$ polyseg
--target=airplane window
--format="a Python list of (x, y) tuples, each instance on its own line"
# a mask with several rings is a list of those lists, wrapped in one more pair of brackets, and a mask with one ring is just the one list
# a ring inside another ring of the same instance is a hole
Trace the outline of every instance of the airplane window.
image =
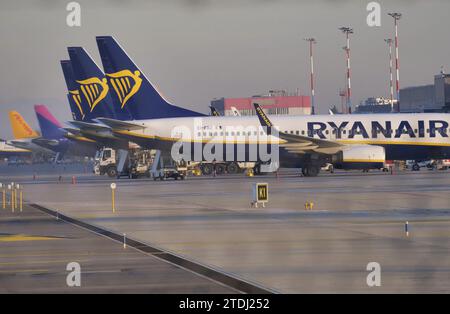
[(291, 130), (290, 133), (293, 134), (294, 134), (294, 131)]
[(234, 136), (236, 134), (233, 132), (231, 132), (231, 136)]
[(303, 135), (305, 135), (305, 131), (303, 129), (301, 133)]
[(203, 136), (206, 136), (206, 132), (203, 132)]
[(198, 137), (201, 137), (201, 132), (198, 132)]
[(214, 132), (214, 136), (217, 136), (218, 133), (216, 132)]
[(345, 134), (348, 132), (345, 130), (344, 129), (342, 133)]
[(297, 130), (296, 133), (296, 135), (299, 135), (300, 132)]
[(240, 136), (240, 132), (237, 132), (237, 136)]
[(427, 129), (426, 132), (429, 133), (430, 133), (430, 129)]
[(329, 134), (329, 130), (326, 130), (325, 134), (326, 132), (327, 136)]

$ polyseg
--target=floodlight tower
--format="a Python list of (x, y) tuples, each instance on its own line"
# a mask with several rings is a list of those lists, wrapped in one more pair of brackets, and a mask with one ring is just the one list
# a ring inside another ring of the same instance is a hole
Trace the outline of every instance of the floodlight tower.
[(393, 40), (389, 38), (390, 39), (385, 39), (385, 41), (388, 45), (389, 49), (389, 58), (390, 78), (390, 93), (391, 107), (391, 111), (394, 112), (394, 95), (393, 76), (393, 67), (392, 48), (392, 44)]
[(315, 113), (315, 97), (314, 78), (314, 60), (313, 49), (313, 45), (317, 43), (317, 41), (313, 38), (304, 38), (305, 41), (309, 42), (310, 56), (310, 64), (311, 70), (310, 77), (311, 97), (311, 114), (314, 115)]
[(399, 59), (398, 38), (398, 22), (402, 16), (402, 14), (400, 13), (394, 13), (388, 13), (389, 17), (390, 16), (394, 19), (395, 33), (395, 48), (396, 68), (396, 93), (398, 105), (398, 111), (400, 111), (400, 90), (399, 63)]
[(346, 36), (346, 43), (347, 43), (345, 48), (347, 60), (347, 101), (348, 113), (351, 113), (351, 75), (350, 54), (350, 34), (354, 33), (353, 29), (349, 27), (342, 27), (338, 29), (341, 30)]

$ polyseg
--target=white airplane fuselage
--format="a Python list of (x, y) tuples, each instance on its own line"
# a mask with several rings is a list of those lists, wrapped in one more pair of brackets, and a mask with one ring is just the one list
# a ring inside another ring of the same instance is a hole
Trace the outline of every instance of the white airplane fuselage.
[[(418, 113), (414, 114), (331, 115), (279, 116), (269, 116), (275, 128), (285, 133), (340, 143), (345, 146), (356, 145), (372, 145), (384, 147), (387, 160), (401, 160), (435, 158), (450, 158), (450, 142), (449, 133), (450, 114), (440, 114)], [(127, 138), (132, 134), (137, 143), (143, 146), (153, 145), (155, 137), (171, 142), (182, 139), (184, 141), (205, 144), (209, 142), (216, 143), (242, 145), (263, 144), (267, 143), (267, 137), (259, 137), (262, 133), (257, 116), (243, 116), (239, 117), (216, 117), (174, 118), (131, 121), (134, 123), (143, 126), (142, 130), (120, 132), (120, 136)]]

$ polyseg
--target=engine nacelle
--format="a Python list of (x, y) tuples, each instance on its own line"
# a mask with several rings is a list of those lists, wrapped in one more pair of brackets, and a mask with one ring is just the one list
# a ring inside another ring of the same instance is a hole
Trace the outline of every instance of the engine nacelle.
[(336, 168), (341, 169), (383, 169), (386, 157), (386, 156), (384, 147), (380, 146), (370, 145), (350, 145), (346, 147), (340, 152), (333, 156), (333, 163)]

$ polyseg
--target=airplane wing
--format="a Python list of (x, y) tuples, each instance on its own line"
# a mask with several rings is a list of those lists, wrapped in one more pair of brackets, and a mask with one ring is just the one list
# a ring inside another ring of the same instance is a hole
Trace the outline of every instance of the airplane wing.
[(83, 122), (79, 121), (69, 121), (68, 123), (80, 129), (87, 129), (101, 131), (109, 130), (111, 129), (107, 126), (96, 123)]
[(59, 142), (58, 140), (51, 139), (39, 138), (35, 138), (37, 139), (32, 139), (32, 142), (38, 145), (51, 146), (56, 146), (60, 143)]
[(66, 131), (67, 131), (67, 132), (72, 134), (77, 135), (81, 134), (81, 130), (77, 128), (64, 127), (66, 128), (61, 128)]
[[(280, 146), (285, 148), (288, 151), (294, 153), (302, 154), (308, 151), (314, 151), (320, 153), (333, 154), (343, 149), (344, 145), (333, 141), (318, 139), (305, 136), (290, 134), (282, 132), (277, 129), (278, 137), (283, 141), (280, 141)], [(266, 128), (266, 132), (271, 135), (271, 130), (275, 127), (259, 105), (255, 103), (254, 105), (257, 115), (262, 126)]]
[(145, 129), (145, 126), (135, 123), (122, 121), (120, 120), (105, 118), (97, 118), (99, 121), (112, 129), (117, 130), (129, 130), (127, 131), (136, 130), (140, 130)]

